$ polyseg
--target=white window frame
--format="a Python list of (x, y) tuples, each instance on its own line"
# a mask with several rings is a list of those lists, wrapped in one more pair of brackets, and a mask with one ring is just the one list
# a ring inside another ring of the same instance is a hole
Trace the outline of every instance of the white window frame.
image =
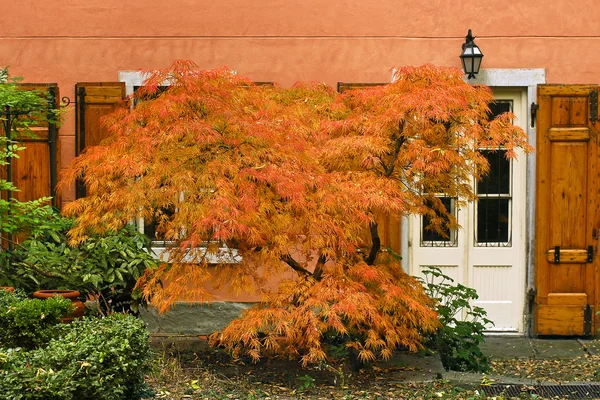
[[(141, 71), (120, 71), (118, 75), (118, 82), (125, 82), (126, 90), (126, 96), (133, 95), (135, 87), (143, 86), (145, 81), (150, 77), (150, 73), (145, 73)], [(231, 249), (224, 244), (219, 250), (219, 254), (207, 254), (207, 260), (208, 264), (234, 264), (241, 263), (242, 258), (237, 249)], [(161, 241), (152, 241), (151, 248), (151, 254), (154, 258), (163, 262), (168, 262), (170, 258), (170, 251), (174, 242), (159, 240)], [(144, 233), (144, 217), (139, 217), (135, 223), (140, 233)], [(187, 255), (183, 257), (182, 262), (194, 262), (192, 256)], [(206, 247), (201, 247), (201, 249)]]

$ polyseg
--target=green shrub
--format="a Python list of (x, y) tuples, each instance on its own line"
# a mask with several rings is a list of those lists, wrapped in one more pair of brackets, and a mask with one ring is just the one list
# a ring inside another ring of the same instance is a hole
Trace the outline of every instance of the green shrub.
[(13, 349), (9, 350), (0, 350), (0, 393), (8, 399), (42, 399), (123, 400), (138, 399), (150, 394), (145, 381), (145, 374), (150, 371), (151, 359), (148, 334), (144, 324), (133, 316), (119, 314), (115, 314), (103, 319), (86, 319), (74, 321), (69, 327), (64, 336), (50, 342), (47, 347), (26, 352)]
[(72, 311), (73, 306), (70, 300), (60, 297), (56, 297), (45, 300), (36, 299), (28, 300), (24, 294), (19, 292), (15, 293), (0, 290), (0, 347), (34, 349), (45, 345), (52, 339), (58, 336), (61, 330), (60, 319)]
[(485, 326), (493, 322), (486, 318), (487, 312), (481, 307), (472, 306), (471, 301), (479, 298), (476, 291), (461, 284), (455, 284), (453, 279), (443, 274), (439, 268), (429, 268), (423, 271), (426, 278), (422, 283), (428, 295), (437, 301), (436, 311), (442, 326), (433, 336), (429, 338), (429, 342), (439, 351), (442, 363), (447, 370), (484, 372), (489, 369), (488, 359), (481, 351), (479, 345), (483, 342)]
[(31, 292), (40, 287), (48, 289), (66, 289), (77, 290), (86, 295), (91, 294), (100, 298), (101, 311), (105, 314), (130, 310), (137, 311), (137, 301), (140, 296), (131, 295), (137, 280), (147, 268), (154, 268), (157, 264), (150, 252), (150, 240), (131, 225), (127, 225), (119, 230), (101, 235), (90, 232), (88, 237), (84, 242), (74, 245), (69, 243), (67, 232), (75, 226), (73, 220), (60, 215), (56, 210), (37, 221), (37, 229), (20, 244), (14, 246), (10, 251), (0, 252), (0, 281)]

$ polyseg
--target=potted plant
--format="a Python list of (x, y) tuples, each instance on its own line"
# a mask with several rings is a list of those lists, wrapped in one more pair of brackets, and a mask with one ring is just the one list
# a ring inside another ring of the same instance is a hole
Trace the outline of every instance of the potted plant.
[(33, 298), (44, 299), (50, 298), (56, 296), (60, 296), (70, 300), (74, 306), (74, 310), (72, 313), (61, 319), (62, 322), (71, 322), (75, 318), (82, 318), (84, 314), (85, 310), (85, 306), (83, 302), (79, 299), (80, 295), (81, 295), (79, 291), (71, 290), (39, 290), (33, 293)]

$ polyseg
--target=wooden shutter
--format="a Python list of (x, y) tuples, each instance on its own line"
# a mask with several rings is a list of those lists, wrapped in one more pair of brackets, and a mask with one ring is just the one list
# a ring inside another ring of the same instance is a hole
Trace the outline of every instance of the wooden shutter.
[[(58, 129), (55, 124), (43, 122), (30, 127), (35, 137), (22, 135), (17, 138), (19, 145), (26, 148), (17, 153), (18, 157), (12, 158), (10, 168), (10, 177), (6, 176), (8, 172), (6, 168), (2, 171), (2, 176), (13, 182), (19, 191), (11, 192), (10, 196), (20, 201), (36, 200), (42, 197), (52, 197), (52, 205), (60, 207), (60, 194), (56, 192), (57, 174), (60, 168)], [(39, 90), (40, 95), (50, 100), (53, 108), (59, 108), (59, 90), (55, 83), (44, 84), (29, 83), (18, 85), (24, 90)], [(8, 196), (4, 192), (3, 197)]]
[[(381, 213), (376, 216), (376, 221), (378, 225), (382, 248), (385, 247), (389, 248), (394, 252), (398, 254), (401, 252), (400, 245), (401, 238), (400, 233), (400, 219), (396, 217)], [(379, 86), (385, 85), (385, 83), (352, 83), (338, 82), (337, 87), (338, 92), (342, 93), (348, 90)], [(366, 242), (370, 242), (371, 238), (367, 228), (364, 233), (364, 238)]]
[(598, 270), (599, 264), (598, 249), (600, 221), (600, 206), (598, 168), (598, 139), (600, 124), (596, 118), (598, 85), (539, 85), (538, 89), (537, 138), (536, 156), (537, 160), (536, 199), (536, 268), (535, 333), (542, 335), (588, 335), (596, 332), (598, 328), (595, 314), (598, 310)]
[[(125, 105), (124, 101), (125, 97), (125, 83), (121, 82), (97, 82), (93, 83), (87, 82), (85, 83), (77, 83), (75, 87), (75, 92), (77, 97), (76, 118), (76, 155), (80, 154), (88, 147), (100, 144), (107, 136), (108, 132), (101, 122), (102, 118), (111, 113), (118, 107)], [(76, 194), (78, 198), (85, 196), (85, 186), (79, 181), (76, 186)]]

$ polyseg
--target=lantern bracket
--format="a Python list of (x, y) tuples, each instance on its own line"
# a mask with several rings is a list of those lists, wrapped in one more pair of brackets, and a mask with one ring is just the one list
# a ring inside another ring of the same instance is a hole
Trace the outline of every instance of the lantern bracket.
[(531, 128), (535, 128), (535, 124), (537, 112), (539, 109), (539, 105), (533, 102), (532, 102), (530, 107), (531, 123)]

